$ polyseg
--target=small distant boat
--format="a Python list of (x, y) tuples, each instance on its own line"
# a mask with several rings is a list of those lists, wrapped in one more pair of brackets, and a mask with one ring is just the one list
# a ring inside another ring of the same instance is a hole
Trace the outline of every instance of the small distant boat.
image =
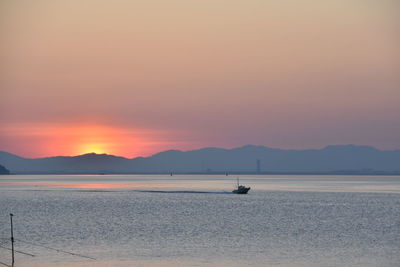
[(250, 187), (246, 187), (242, 185), (239, 184), (239, 178), (237, 178), (237, 188), (232, 191), (232, 193), (237, 194), (247, 194), (250, 189)]

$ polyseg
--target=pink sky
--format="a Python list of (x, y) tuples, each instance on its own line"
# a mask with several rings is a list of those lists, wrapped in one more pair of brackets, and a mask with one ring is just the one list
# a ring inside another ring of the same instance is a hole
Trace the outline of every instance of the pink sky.
[(369, 145), (384, 149), (400, 149), (400, 60), (399, 56), (400, 2), (388, 0), (264, 1), (249, 0), (233, 1), (210, 0), (198, 1), (163, 1), (89, 0), (85, 1), (49, 0), (5, 0), (0, 3), (0, 29), (2, 36), (0, 51), (0, 149), (28, 157), (81, 154), (88, 152), (103, 152), (129, 157), (148, 155), (167, 149), (193, 149), (207, 146), (232, 147), (250, 144), (284, 148), (318, 148), (331, 144), (352, 144)]

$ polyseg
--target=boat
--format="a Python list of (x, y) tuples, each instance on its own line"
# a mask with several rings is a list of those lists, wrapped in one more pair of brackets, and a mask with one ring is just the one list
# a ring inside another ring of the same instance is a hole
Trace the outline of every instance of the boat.
[(246, 187), (242, 185), (239, 184), (239, 178), (237, 178), (237, 188), (232, 191), (232, 193), (237, 194), (247, 194), (250, 189), (250, 187)]

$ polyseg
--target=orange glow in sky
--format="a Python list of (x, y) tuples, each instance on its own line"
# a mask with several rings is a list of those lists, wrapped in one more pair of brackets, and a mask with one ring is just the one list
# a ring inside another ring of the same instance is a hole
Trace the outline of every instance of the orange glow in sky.
[[(0, 144), (6, 150), (22, 156), (29, 157), (62, 156), (71, 156), (92, 153), (102, 154), (103, 153), (126, 157), (130, 158), (140, 156), (147, 156), (160, 151), (160, 149), (172, 149), (177, 142), (171, 142), (165, 139), (168, 134), (164, 131), (155, 131), (140, 129), (126, 128), (115, 126), (80, 124), (14, 124), (8, 127), (0, 129)], [(14, 140), (23, 140), (17, 148), (16, 146), (8, 148), (7, 144), (15, 142)], [(26, 147), (23, 142), (26, 142)]]
[[(70, 131), (71, 138), (70, 141), (71, 145), (71, 149), (74, 154), (98, 153), (119, 154), (123, 153), (123, 149), (121, 149), (120, 144), (122, 142), (126, 142), (127, 137), (122, 134), (120, 129), (116, 129), (102, 126), (79, 126)], [(144, 141), (138, 140), (134, 143), (139, 144)], [(134, 138), (132, 136), (129, 141), (132, 142)]]

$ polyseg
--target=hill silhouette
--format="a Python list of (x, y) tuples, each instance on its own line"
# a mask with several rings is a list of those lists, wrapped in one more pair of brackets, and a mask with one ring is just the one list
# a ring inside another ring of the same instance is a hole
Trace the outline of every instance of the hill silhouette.
[[(31, 159), (25, 158), (6, 152), (0, 152), (0, 163), (6, 166), (12, 173), (19, 174), (113, 174), (180, 173), (283, 173), (295, 174), (308, 173), (355, 174), (400, 174), (400, 150), (386, 151), (367, 146), (346, 145), (330, 146), (321, 149), (299, 150), (288, 150), (271, 148), (260, 146), (248, 145), (232, 149), (212, 148), (205, 148), (197, 150), (188, 151), (170, 150), (158, 153), (149, 157), (139, 157), (131, 159), (112, 155), (91, 153), (77, 156), (63, 156)], [(257, 160), (260, 164), (257, 169)]]

